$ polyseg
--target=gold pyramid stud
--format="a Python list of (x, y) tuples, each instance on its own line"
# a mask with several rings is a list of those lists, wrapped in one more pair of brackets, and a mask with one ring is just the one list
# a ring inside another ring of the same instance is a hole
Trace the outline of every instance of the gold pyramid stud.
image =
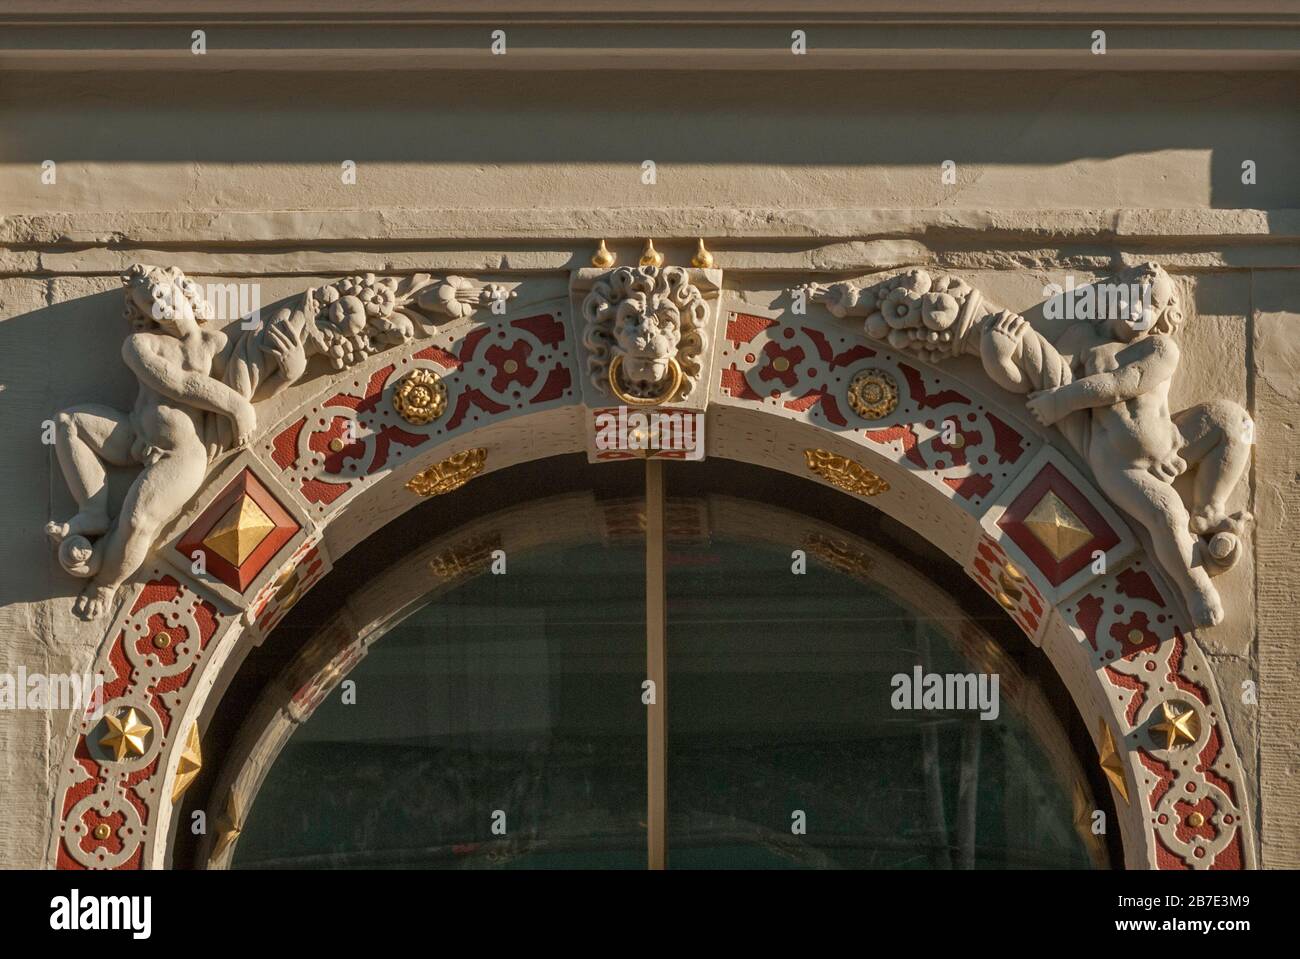
[(254, 500), (243, 494), (223, 516), (203, 540), (203, 544), (235, 567), (241, 566), (262, 541), (275, 529), (275, 524)]
[(1101, 721), (1101, 744), (1099, 752), (1099, 763), (1101, 770), (1127, 804), (1129, 799), (1124, 760), (1117, 750), (1113, 735), (1108, 724), (1103, 717)]
[(1049, 490), (1039, 501), (1025, 519), (1024, 524), (1052, 555), (1059, 562), (1075, 552), (1094, 538), (1093, 534), (1057, 495)]

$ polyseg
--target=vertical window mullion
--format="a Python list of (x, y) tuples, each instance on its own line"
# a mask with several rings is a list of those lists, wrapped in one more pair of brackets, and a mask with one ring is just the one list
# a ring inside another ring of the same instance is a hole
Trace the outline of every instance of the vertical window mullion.
[(654, 698), (647, 705), (647, 807), (648, 869), (666, 869), (666, 588), (665, 565), (665, 503), (663, 465), (661, 460), (646, 459), (645, 488), (646, 523), (646, 625), (647, 679), (653, 683)]

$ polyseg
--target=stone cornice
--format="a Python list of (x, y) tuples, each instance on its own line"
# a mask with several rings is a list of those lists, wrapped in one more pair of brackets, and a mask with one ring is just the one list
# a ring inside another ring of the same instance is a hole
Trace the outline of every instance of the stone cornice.
[(1034, 210), (666, 208), (425, 210), (64, 213), (0, 217), (0, 275), (116, 274), (140, 257), (171, 258), (192, 272), (237, 275), (263, 273), (326, 274), (358, 268), (397, 272), (438, 267), (456, 271), (555, 271), (585, 267), (597, 240), (603, 236), (627, 263), (649, 233), (672, 262), (689, 263), (697, 236), (706, 238), (720, 264), (733, 271), (870, 271), (932, 262), (963, 269), (1048, 267), (1068, 260), (1075, 268), (1107, 268), (1119, 260), (1155, 259), (1171, 271), (1300, 267), (1300, 210), (1115, 209)]
[(502, 239), (523, 240), (613, 238), (640, 239), (647, 230), (657, 236), (745, 237), (775, 239), (919, 238), (940, 233), (950, 237), (967, 233), (987, 241), (1101, 238), (1180, 240), (1196, 238), (1264, 243), (1300, 240), (1300, 209), (1127, 208), (1123, 209), (961, 209), (633, 207), (533, 208), (407, 208), (383, 210), (331, 210), (148, 212), (117, 211), (0, 216), (0, 247), (117, 245), (139, 243), (257, 245), (294, 242), (399, 243)]
[[(1300, 12), (1286, 0), (1148, 0), (1009, 0), (963, 3), (952, 0), (822, 0), (812, 3), (717, 0), (706, 5), (682, 2), (608, 4), (506, 0), (475, 4), (471, 12), (457, 2), (231, 0), (166, 4), (153, 0), (121, 0), (109, 6), (84, 0), (10, 0), (0, 14), (0, 70), (169, 69), (183, 64), (201, 69), (340, 70), (467, 69), (579, 70), (596, 69), (851, 69), (1286, 70), (1300, 68)], [(508, 56), (492, 56), (489, 31), (501, 27), (509, 30)], [(808, 31), (809, 56), (791, 56), (790, 30)], [(190, 53), (190, 31), (207, 30), (208, 52), (201, 58)], [(1089, 50), (1093, 29), (1107, 30), (1108, 54), (1099, 57)]]

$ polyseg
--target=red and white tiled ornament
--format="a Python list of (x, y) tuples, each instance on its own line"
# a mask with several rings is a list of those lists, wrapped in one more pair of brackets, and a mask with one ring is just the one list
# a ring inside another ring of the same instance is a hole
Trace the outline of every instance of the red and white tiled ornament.
[[(567, 323), (558, 309), (522, 318), (490, 315), (485, 321), (451, 324), (399, 354), (386, 353), (351, 371), (351, 386), (327, 394), (307, 412), (280, 425), (262, 450), (316, 516), (334, 512), (362, 487), (393, 470), (403, 459), (496, 420), (574, 402), (575, 352)], [(436, 372), (447, 387), (447, 412), (431, 422), (417, 425), (404, 420), (393, 406), (392, 395), (405, 376), (415, 368)]]
[(142, 869), (146, 846), (159, 827), (157, 817), (164, 806), (162, 791), (167, 772), (161, 759), (189, 734), (178, 722), (197, 677), (202, 674), (218, 633), (231, 622), (212, 599), (206, 598), (165, 570), (156, 567), (117, 616), (109, 635), (114, 637), (97, 659), (93, 670), (104, 677), (104, 716), (122, 717), (132, 708), (148, 730), (142, 737), (143, 753), (118, 759), (99, 743), (108, 728), (104, 720), (89, 716), (76, 723), (74, 750), (61, 771), (58, 799), (61, 814), (54, 860), (61, 869)]
[[(1145, 558), (1137, 558), (1116, 573), (1099, 579), (1061, 607), (1061, 619), (1074, 634), (1107, 692), (1125, 753), (1136, 757), (1138, 765), (1129, 769), (1138, 782), (1130, 785), (1130, 801), (1143, 804), (1149, 829), (1154, 832), (1155, 867), (1165, 869), (1248, 869), (1253, 855), (1245, 839), (1242, 769), (1225, 723), (1210, 666)], [(1170, 743), (1166, 731), (1155, 729), (1166, 721), (1166, 707), (1178, 714), (1193, 713), (1194, 719), (1186, 727), (1195, 732), (1194, 740)]]
[[(973, 391), (915, 361), (900, 358), (867, 342), (860, 331), (826, 315), (769, 317), (735, 310), (724, 312), (725, 325), (718, 355), (716, 401), (733, 405), (751, 405), (831, 431), (888, 458), (939, 491), (970, 514), (978, 516), (1020, 470), (1039, 442), (988, 408)], [(850, 383), (863, 371), (875, 372), (894, 384), (898, 404), (875, 420), (867, 419), (854, 412), (847, 399)]]

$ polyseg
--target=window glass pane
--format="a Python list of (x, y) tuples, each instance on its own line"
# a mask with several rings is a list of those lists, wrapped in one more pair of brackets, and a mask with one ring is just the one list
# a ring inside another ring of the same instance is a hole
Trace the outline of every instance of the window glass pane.
[[(790, 549), (716, 540), (707, 546), (672, 544), (668, 557), (668, 817), (670, 867), (819, 868), (1088, 867), (1089, 852), (1074, 827), (1071, 791), (1058, 780), (1053, 762), (1004, 687), (1000, 689), (1000, 713), (991, 721), (962, 710), (894, 710), (892, 678), (922, 664), (926, 673), (980, 673), (948, 637), (959, 634), (961, 624), (920, 621), (885, 590), (810, 561), (805, 575), (793, 575)], [(807, 834), (793, 833), (801, 812)]]
[[(1007, 868), (1105, 865), (1105, 851), (1077, 831), (1097, 806), (1058, 715), (1038, 690), (1035, 668), (1050, 669), (1040, 651), (1025, 645), (1013, 660), (942, 592), (904, 602), (887, 577), (837, 571), (811, 554), (804, 574), (792, 574), (790, 548), (744, 539), (716, 513), (718, 499), (669, 501), (668, 590), (668, 843), (670, 868)], [(286, 743), (251, 805), (234, 857), (235, 867), (640, 868), (646, 867), (646, 712), (640, 696), (645, 672), (644, 538), (638, 535), (635, 502), (599, 540), (510, 554), (506, 576), (486, 572), (439, 592), (376, 641), (347, 679), (357, 684), (352, 706), (336, 688)], [(921, 666), (926, 674), (987, 674), (989, 647), (1002, 658), (997, 718), (982, 721), (972, 709), (893, 709), (894, 677)], [(769, 508), (751, 504), (746, 522), (767, 522)], [(719, 528), (704, 533), (711, 512)]]
[[(235, 852), (235, 867), (562, 867), (645, 868), (645, 714), (639, 696), (644, 667), (644, 543), (634, 537), (613, 545), (589, 545), (509, 557), (506, 575), (483, 574), (437, 597), (376, 641), (348, 678), (356, 682), (356, 704), (347, 706), (336, 689), (287, 743), (259, 791)], [(505, 836), (493, 832), (494, 812), (504, 813)]]

